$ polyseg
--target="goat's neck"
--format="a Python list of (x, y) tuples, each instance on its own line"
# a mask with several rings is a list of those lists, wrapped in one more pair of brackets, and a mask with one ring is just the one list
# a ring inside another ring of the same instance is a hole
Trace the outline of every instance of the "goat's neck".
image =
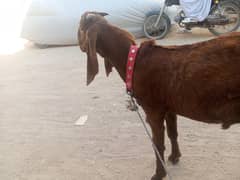
[(107, 60), (110, 61), (110, 62), (116, 69), (121, 77), (123, 81), (125, 81), (126, 67), (129, 50), (131, 45), (134, 44), (135, 44), (135, 42), (125, 35), (126, 32), (116, 31), (118, 32), (112, 31), (106, 31), (109, 33), (103, 33), (100, 39), (99, 45), (100, 51), (103, 53), (99, 53)]

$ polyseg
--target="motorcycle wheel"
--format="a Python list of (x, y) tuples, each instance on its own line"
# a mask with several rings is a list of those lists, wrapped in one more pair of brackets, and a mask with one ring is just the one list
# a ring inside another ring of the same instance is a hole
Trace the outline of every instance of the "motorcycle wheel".
[[(213, 7), (210, 13), (210, 15), (219, 15), (219, 13), (224, 16), (230, 19), (231, 20), (235, 20), (231, 23), (226, 25), (216, 25), (207, 29), (213, 34), (217, 36), (219, 36), (219, 35), (235, 31), (239, 28), (240, 24), (240, 9), (236, 4), (231, 2), (226, 2), (226, 1), (222, 3), (220, 3), (219, 7), (217, 6)], [(220, 11), (219, 9), (220, 7)]]
[(150, 39), (161, 39), (165, 37), (169, 31), (171, 26), (171, 22), (168, 16), (164, 13), (163, 14), (161, 18), (160, 22), (157, 26), (157, 27), (154, 26), (158, 18), (159, 14), (155, 13), (154, 14), (148, 15), (145, 20), (143, 27), (143, 30), (146, 37)]

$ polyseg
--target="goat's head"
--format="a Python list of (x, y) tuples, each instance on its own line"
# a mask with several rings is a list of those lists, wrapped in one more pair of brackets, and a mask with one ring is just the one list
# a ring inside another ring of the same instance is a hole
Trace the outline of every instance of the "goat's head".
[[(81, 16), (80, 25), (78, 31), (78, 39), (80, 48), (82, 51), (87, 53), (87, 86), (91, 83), (98, 72), (98, 66), (97, 53), (97, 46), (96, 48), (97, 37), (100, 30), (100, 25), (107, 24), (107, 22), (104, 17), (104, 16), (108, 15), (107, 13), (99, 12), (86, 12)], [(106, 74), (108, 75), (111, 71), (112, 67), (106, 59), (105, 60), (105, 64)]]

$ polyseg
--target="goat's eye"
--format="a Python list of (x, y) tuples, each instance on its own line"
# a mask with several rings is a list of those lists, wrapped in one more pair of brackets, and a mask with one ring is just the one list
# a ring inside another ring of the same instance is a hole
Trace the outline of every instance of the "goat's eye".
[(83, 32), (84, 31), (80, 28), (79, 27), (79, 31), (82, 35)]

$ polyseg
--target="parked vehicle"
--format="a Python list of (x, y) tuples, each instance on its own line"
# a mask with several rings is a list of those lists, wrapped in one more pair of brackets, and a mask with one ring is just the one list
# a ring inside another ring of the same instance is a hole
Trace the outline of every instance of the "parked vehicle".
[[(210, 12), (208, 17), (204, 21), (198, 22), (194, 22), (184, 23), (182, 22), (185, 17), (184, 11), (180, 11), (176, 20), (179, 26), (188, 30), (190, 30), (195, 27), (206, 28), (214, 35), (219, 35), (235, 31), (239, 28), (240, 24), (240, 0), (213, 0)], [(153, 39), (162, 39), (167, 35), (169, 31), (171, 26), (171, 22), (169, 16), (165, 12), (166, 7), (174, 5), (180, 5), (178, 0), (165, 0), (164, 4), (160, 11), (161, 12), (151, 12), (147, 14), (143, 27), (144, 32), (146, 37)]]

